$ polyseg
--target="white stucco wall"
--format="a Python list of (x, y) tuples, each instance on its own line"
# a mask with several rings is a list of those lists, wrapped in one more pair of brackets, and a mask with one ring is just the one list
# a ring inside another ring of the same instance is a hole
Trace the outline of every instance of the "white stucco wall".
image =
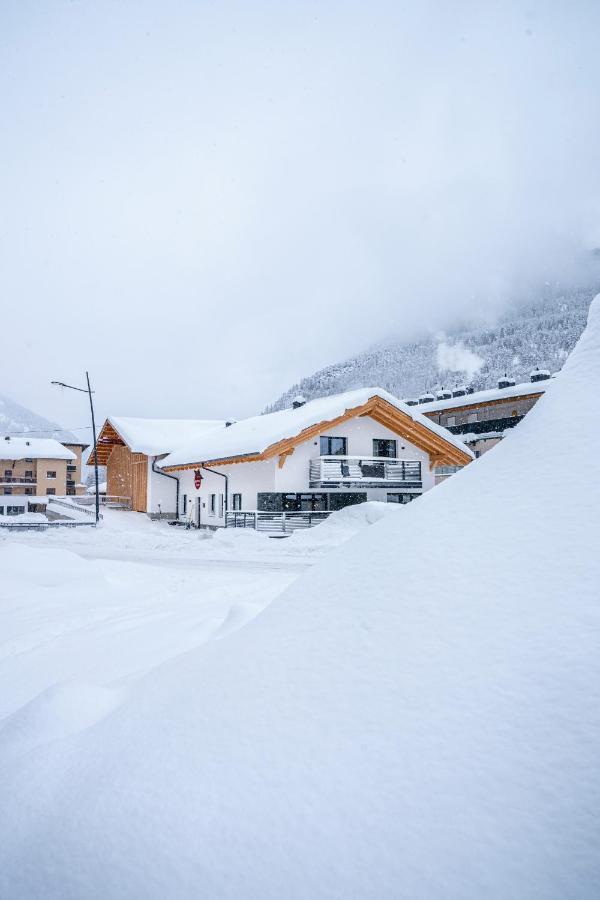
[[(228, 475), (229, 510), (233, 508), (233, 493), (242, 494), (242, 509), (253, 510), (257, 508), (257, 494), (264, 492), (309, 492), (309, 460), (320, 457), (320, 442), (318, 436), (295, 448), (294, 453), (288, 456), (282, 469), (278, 468), (278, 457), (265, 461), (214, 467), (216, 471)], [(334, 429), (327, 430), (324, 434), (336, 437), (347, 437), (347, 455), (369, 457), (373, 455), (373, 438), (390, 438), (397, 441), (397, 457), (403, 459), (421, 461), (423, 492), (434, 486), (434, 476), (429, 466), (428, 454), (368, 417), (361, 417), (346, 422)], [(180, 516), (183, 516), (183, 497), (187, 496), (188, 502), (201, 503), (200, 524), (204, 526), (224, 526), (224, 518), (210, 515), (210, 494), (217, 494), (217, 514), (219, 510), (219, 495), (225, 491), (224, 478), (202, 469), (202, 483), (200, 491), (194, 487), (194, 470), (185, 470), (177, 473), (180, 479)], [(386, 496), (393, 488), (383, 487), (379, 489), (370, 489), (366, 492), (368, 499), (386, 500)], [(154, 507), (156, 479), (165, 480), (151, 472), (153, 489), (152, 502)], [(195, 522), (199, 521), (195, 507)]]
[(152, 471), (152, 461), (157, 457), (149, 457), (148, 462), (147, 495), (147, 511), (152, 514), (156, 514), (160, 512), (164, 514), (174, 514), (176, 510), (176, 496), (177, 486), (175, 481), (162, 475)]

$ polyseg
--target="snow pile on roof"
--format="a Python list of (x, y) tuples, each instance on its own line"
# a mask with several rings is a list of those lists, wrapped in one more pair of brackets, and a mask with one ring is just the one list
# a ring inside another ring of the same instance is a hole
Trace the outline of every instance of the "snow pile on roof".
[(427, 413), (436, 412), (473, 405), (483, 405), (487, 402), (504, 399), (510, 400), (517, 397), (543, 393), (550, 388), (551, 381), (527, 382), (506, 387), (489, 389), (462, 396), (456, 396), (449, 399), (430, 402), (423, 406)]
[(117, 431), (132, 452), (137, 452), (152, 456), (166, 453), (181, 445), (184, 441), (193, 441), (202, 438), (205, 434), (218, 428), (224, 428), (225, 422), (221, 420), (156, 419), (124, 417), (109, 417), (108, 421)]
[(48, 438), (36, 438), (14, 437), (7, 438), (0, 437), (0, 459), (4, 460), (41, 459), (54, 459), (69, 460), (76, 459), (76, 455), (57, 440)]
[(460, 439), (426, 418), (422, 414), (379, 387), (368, 387), (348, 392), (316, 399), (296, 408), (291, 408), (242, 420), (231, 425), (225, 429), (219, 429), (202, 436), (198, 439), (185, 442), (159, 464), (163, 467), (167, 467), (261, 453), (270, 446), (282, 440), (295, 437), (306, 428), (321, 422), (332, 420), (342, 415), (348, 410), (362, 405), (375, 396), (382, 398), (437, 435), (469, 455), (470, 451)]
[[(596, 406), (600, 381), (600, 301), (595, 300), (587, 329), (551, 393), (540, 401), (509, 440), (414, 503), (369, 528), (320, 563), (244, 629), (162, 665), (132, 685), (109, 713), (101, 705), (94, 725), (0, 760), (0, 893), (18, 897), (270, 898), (399, 897), (415, 900), (595, 897), (600, 876), (600, 720), (599, 483), (590, 467), (600, 438), (600, 421), (588, 411)], [(556, 483), (556, 472), (569, 470), (569, 486)], [(5, 727), (23, 726), (23, 709)]]

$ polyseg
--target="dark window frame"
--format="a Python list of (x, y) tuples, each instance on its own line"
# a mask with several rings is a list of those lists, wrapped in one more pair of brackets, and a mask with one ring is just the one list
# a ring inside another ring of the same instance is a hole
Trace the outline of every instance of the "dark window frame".
[[(372, 445), (373, 452), (372, 455), (377, 458), (397, 458), (397, 450), (398, 444), (397, 439), (385, 438), (373, 438)], [(389, 453), (377, 452), (377, 446), (382, 444), (391, 445), (393, 452)]]
[[(320, 456), (348, 456), (348, 441), (347, 437), (322, 435), (319, 440)], [(341, 442), (342, 450), (337, 450), (333, 449), (333, 442)]]

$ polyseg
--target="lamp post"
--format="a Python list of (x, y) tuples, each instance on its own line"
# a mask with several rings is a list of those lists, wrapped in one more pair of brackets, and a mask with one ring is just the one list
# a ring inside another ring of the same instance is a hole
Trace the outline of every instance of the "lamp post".
[(51, 384), (78, 391), (88, 394), (89, 398), (91, 413), (93, 437), (94, 453), (95, 485), (95, 500), (96, 524), (98, 524), (100, 516), (99, 511), (99, 478), (98, 473), (97, 450), (96, 434), (94, 410), (92, 396), (93, 392), (90, 386), (89, 374), (86, 370), (87, 388), (81, 388), (64, 383), (60, 381), (52, 381)]

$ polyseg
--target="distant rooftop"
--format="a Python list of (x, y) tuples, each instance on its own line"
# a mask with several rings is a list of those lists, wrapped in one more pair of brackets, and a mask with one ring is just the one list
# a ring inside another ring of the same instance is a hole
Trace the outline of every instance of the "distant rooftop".
[(13, 461), (25, 459), (56, 459), (69, 460), (76, 459), (76, 455), (57, 440), (49, 438), (34, 438), (2, 436), (0, 440), (0, 459)]

